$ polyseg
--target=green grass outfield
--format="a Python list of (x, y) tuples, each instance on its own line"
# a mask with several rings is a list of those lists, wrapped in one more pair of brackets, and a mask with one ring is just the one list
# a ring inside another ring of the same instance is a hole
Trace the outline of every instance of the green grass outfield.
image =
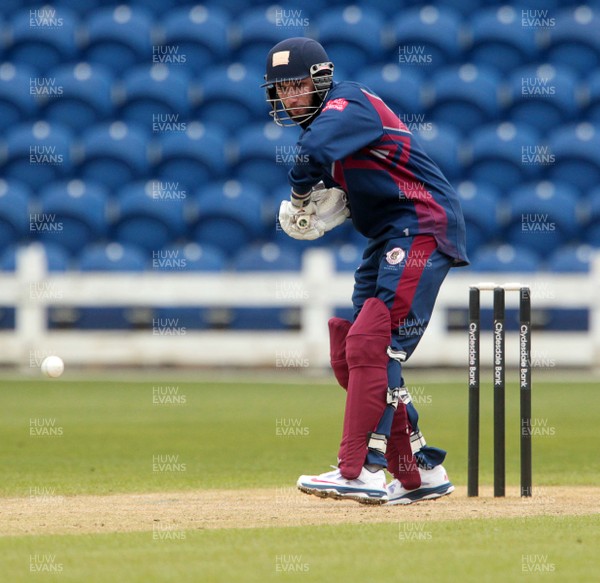
[[(182, 382), (162, 379), (139, 382), (53, 380), (0, 381), (0, 458), (3, 464), (0, 497), (27, 497), (43, 490), (62, 495), (279, 487), (293, 486), (299, 473), (319, 473), (335, 463), (343, 412), (344, 392), (332, 383), (242, 382)], [(419, 522), (409, 528), (400, 521), (376, 524), (272, 528), (237, 528), (185, 531), (178, 540), (153, 540), (152, 532), (70, 535), (0, 537), (0, 580), (5, 581), (226, 581), (401, 581), (404, 574), (417, 581), (519, 581), (524, 580), (591, 581), (597, 571), (594, 556), (600, 545), (597, 513), (589, 516)], [(537, 381), (534, 386), (533, 421), (534, 487), (597, 485), (600, 474), (597, 447), (597, 432), (600, 397), (598, 383), (554, 383)], [(454, 484), (464, 486), (466, 480), (467, 398), (465, 383), (422, 382), (411, 386), (427, 440), (450, 451), (445, 465)], [(518, 387), (509, 384), (507, 395), (507, 484), (518, 485)], [(491, 428), (491, 389), (482, 388), (481, 484), (492, 483)], [(31, 557), (36, 563), (63, 567), (58, 573), (30, 572)], [(169, 461), (176, 471), (156, 471), (156, 465)]]

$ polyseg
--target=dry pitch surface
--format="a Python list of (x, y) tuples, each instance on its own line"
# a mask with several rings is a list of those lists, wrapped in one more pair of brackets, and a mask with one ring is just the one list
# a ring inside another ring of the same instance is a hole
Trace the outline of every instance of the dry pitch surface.
[(600, 487), (537, 487), (532, 498), (519, 498), (518, 488), (507, 488), (507, 498), (493, 498), (491, 488), (480, 488), (480, 498), (467, 498), (465, 487), (458, 487), (452, 495), (436, 500), (405, 506), (365, 506), (352, 501), (338, 501), (302, 494), (293, 487), (238, 490), (211, 490), (141, 494), (30, 497), (0, 499), (0, 535), (5, 536), (150, 531), (158, 526), (176, 530), (270, 527), (396, 522), (401, 521), (450, 520), (547, 516), (573, 516), (600, 513)]

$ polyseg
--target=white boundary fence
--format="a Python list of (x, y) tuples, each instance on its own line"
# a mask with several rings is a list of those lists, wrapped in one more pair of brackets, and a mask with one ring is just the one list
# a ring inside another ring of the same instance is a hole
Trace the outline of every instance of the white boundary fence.
[[(52, 353), (60, 355), (71, 366), (150, 366), (165, 365), (230, 367), (245, 366), (277, 367), (282, 366), (327, 367), (329, 352), (327, 322), (335, 306), (349, 306), (353, 283), (352, 273), (335, 273), (332, 254), (317, 249), (306, 252), (302, 273), (224, 273), (214, 274), (145, 272), (141, 273), (46, 273), (44, 251), (38, 246), (32, 245), (18, 251), (16, 272), (0, 275), (0, 306), (16, 306), (16, 330), (0, 332), (0, 364), (25, 368), (37, 365), (43, 356)], [(586, 332), (533, 332), (532, 342), (534, 366), (571, 366), (595, 368), (600, 361), (600, 257), (598, 253), (590, 274), (562, 275), (548, 273), (524, 274), (476, 274), (460, 269), (452, 270), (439, 295), (435, 313), (419, 347), (409, 362), (411, 366), (467, 366), (467, 331), (447, 332), (448, 308), (467, 308), (469, 284), (479, 281), (519, 281), (532, 287), (532, 310), (551, 307), (586, 308), (590, 309), (590, 330)], [(47, 330), (46, 309), (51, 306), (128, 306), (195, 306), (219, 307), (248, 306), (270, 307), (295, 305), (301, 308), (301, 329), (297, 331), (277, 331), (187, 330), (179, 335), (159, 335), (150, 330), (123, 331)], [(517, 357), (516, 334), (507, 333), (507, 362), (514, 364)], [(492, 335), (484, 331), (482, 363), (491, 364), (491, 349), (486, 351), (486, 339)], [(517, 306), (517, 294), (507, 294), (507, 307)], [(482, 306), (491, 305), (491, 294), (482, 294)]]

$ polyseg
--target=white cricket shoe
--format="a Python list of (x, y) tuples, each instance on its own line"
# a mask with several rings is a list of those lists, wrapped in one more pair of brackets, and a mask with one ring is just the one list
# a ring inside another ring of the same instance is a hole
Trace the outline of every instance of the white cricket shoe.
[(338, 468), (328, 472), (315, 476), (304, 475), (300, 476), (297, 482), (297, 486), (302, 492), (325, 498), (344, 499), (350, 499), (366, 504), (384, 504), (388, 499), (384, 471), (371, 472), (363, 467), (360, 474), (356, 479), (350, 480), (345, 479)]
[(419, 469), (421, 477), (421, 487), (411, 490), (406, 490), (396, 478), (387, 486), (388, 498), (387, 505), (405, 504), (409, 504), (420, 501), (434, 499), (447, 495), (454, 491), (454, 487), (448, 478), (446, 471), (442, 465), (438, 465), (430, 470)]

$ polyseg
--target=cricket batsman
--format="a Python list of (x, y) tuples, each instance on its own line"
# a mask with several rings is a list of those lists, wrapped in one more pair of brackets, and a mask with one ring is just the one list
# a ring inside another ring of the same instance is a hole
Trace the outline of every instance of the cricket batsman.
[[(350, 217), (354, 227), (369, 240), (356, 273), (352, 299), (354, 310), (353, 322), (335, 317), (329, 321), (331, 366), (340, 385), (347, 391), (341, 444), (336, 469), (319, 475), (301, 475), (296, 484), (301, 491), (323, 497), (346, 498), (369, 504), (404, 504), (449, 495), (454, 489), (442, 465), (447, 452), (427, 444), (418, 426), (418, 415), (404, 381), (402, 367), (415, 350), (429, 322), (439, 289), (450, 267), (467, 265), (464, 218), (455, 191), (398, 116), (374, 93), (358, 82), (333, 82), (334, 65), (317, 41), (301, 37), (287, 39), (274, 46), (268, 54), (264, 84), (272, 118), (278, 125), (298, 125), (303, 129), (297, 145), (298, 161), (290, 171), (291, 197), (280, 204), (279, 221), (284, 231), (295, 239), (314, 240)], [(386, 486), (385, 468), (394, 476)]]

